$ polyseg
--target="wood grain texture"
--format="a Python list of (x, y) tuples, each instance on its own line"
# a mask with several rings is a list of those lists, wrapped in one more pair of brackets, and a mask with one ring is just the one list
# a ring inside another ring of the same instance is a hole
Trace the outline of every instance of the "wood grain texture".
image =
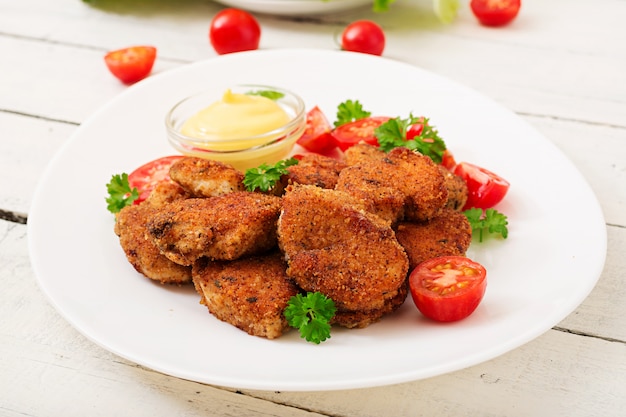
[[(154, 74), (215, 56), (206, 36), (211, 17), (224, 6), (205, 0), (97, 0), (93, 7), (80, 0), (0, 0), (0, 131), (0, 214), (0, 236), (0, 415), (7, 416), (319, 416), (537, 416), (622, 416), (626, 407), (626, 295), (623, 284), (626, 256), (626, 85), (622, 79), (626, 71), (626, 2), (619, 0), (525, 0), (519, 18), (508, 28), (496, 29), (478, 26), (465, 2), (455, 23), (443, 26), (433, 17), (431, 0), (397, 0), (387, 14), (376, 14), (366, 8), (325, 16), (295, 18), (258, 15), (263, 31), (261, 49), (304, 47), (337, 50), (336, 36), (349, 21), (365, 18), (377, 20), (388, 34), (385, 57), (411, 63), (468, 86), (516, 112), (563, 152), (581, 172), (599, 200), (607, 224), (608, 246), (606, 265), (594, 290), (573, 313), (535, 340), (490, 361), (457, 372), (404, 384), (366, 389), (320, 392), (268, 392), (216, 387), (170, 377), (135, 364), (106, 351), (81, 335), (59, 315), (39, 288), (29, 260), (26, 226), (15, 219), (26, 219), (34, 192), (47, 164), (88, 117), (127, 88), (106, 71), (101, 58), (107, 50), (140, 43), (157, 45), (159, 52)], [(68, 185), (68, 198), (79, 198), (81, 192)], [(584, 218), (571, 227), (585, 228)]]

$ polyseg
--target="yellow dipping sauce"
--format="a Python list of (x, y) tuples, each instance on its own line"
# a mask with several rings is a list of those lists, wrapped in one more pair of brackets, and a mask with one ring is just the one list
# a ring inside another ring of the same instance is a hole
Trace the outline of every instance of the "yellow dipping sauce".
[[(234, 93), (229, 89), (224, 94), (221, 99), (211, 104), (186, 120), (181, 129), (183, 135), (201, 140), (207, 140), (207, 148), (222, 151), (244, 149), (270, 142), (273, 138), (265, 136), (261, 138), (254, 137), (265, 134), (281, 127), (290, 121), (290, 117), (284, 109), (273, 100), (259, 95), (253, 95)], [(279, 133), (278, 137), (285, 133)]]

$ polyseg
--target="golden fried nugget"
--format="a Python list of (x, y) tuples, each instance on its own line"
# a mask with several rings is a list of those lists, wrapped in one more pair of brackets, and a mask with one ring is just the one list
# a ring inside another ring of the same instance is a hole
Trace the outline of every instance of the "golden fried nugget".
[(331, 324), (335, 324), (347, 328), (364, 328), (381, 320), (386, 315), (390, 314), (398, 309), (403, 304), (407, 297), (409, 288), (407, 279), (405, 282), (394, 297), (387, 300), (386, 299), (383, 308), (371, 310), (359, 310), (355, 311), (345, 310), (337, 310), (335, 315), (331, 321)]
[(377, 146), (372, 145), (365, 142), (361, 142), (357, 144), (350, 147), (344, 152), (344, 156), (345, 162), (348, 166), (355, 165), (364, 162), (374, 160), (380, 160), (386, 157), (386, 153)]
[(243, 183), (244, 174), (231, 166), (222, 162), (195, 157), (183, 157), (175, 162), (170, 168), (169, 174), (171, 179), (179, 184), (194, 197), (211, 197), (218, 196), (237, 191), (244, 191), (245, 187)]
[(279, 245), (285, 254), (289, 267), (287, 272), (303, 290), (312, 292), (319, 291), (332, 299), (340, 310), (373, 310), (383, 308), (387, 300), (396, 296), (408, 273), (408, 259), (403, 249), (396, 240), (395, 235), (388, 222), (375, 215), (364, 210), (364, 206), (348, 194), (339, 191), (304, 185), (295, 185), (288, 188), (283, 199), (283, 207), (278, 225)]
[(316, 154), (304, 154), (298, 164), (287, 167), (288, 173), (281, 179), (286, 187), (290, 184), (295, 184), (314, 185), (323, 188), (334, 189), (336, 184), (341, 170), (347, 165), (342, 161), (332, 158)]
[(282, 335), (289, 327), (283, 313), (290, 298), (298, 293), (299, 289), (286, 274), (286, 264), (281, 253), (276, 251), (267, 255), (251, 257), (228, 262), (208, 260), (204, 258), (196, 262), (193, 267), (193, 283), (201, 298), (200, 303), (207, 306), (209, 312), (219, 319), (233, 325), (251, 335), (273, 339)]
[(277, 246), (276, 224), (280, 211), (281, 201), (279, 197), (259, 193), (243, 192), (233, 192), (219, 197), (203, 198), (193, 198), (174, 202), (159, 209), (148, 223), (148, 231), (153, 241), (164, 255), (176, 263), (183, 265), (191, 265), (196, 260), (204, 256), (217, 260), (233, 260), (243, 256), (257, 254), (270, 250)]
[(160, 206), (178, 199), (186, 199), (186, 193), (177, 185), (173, 183), (163, 182), (156, 187), (145, 201), (138, 205), (125, 206), (117, 215), (114, 230), (119, 238), (120, 244), (128, 260), (137, 271), (148, 278), (162, 283), (173, 284), (184, 284), (191, 283), (191, 268), (176, 264), (160, 253), (160, 251), (148, 236), (147, 224)]
[(396, 238), (406, 251), (409, 261), (409, 268), (412, 269), (425, 260), (440, 256), (446, 256), (457, 255), (464, 256), (471, 243), (472, 235), (472, 229), (466, 217), (463, 213), (445, 207), (439, 215), (427, 222), (417, 223), (401, 222), (396, 229)]
[(459, 176), (454, 174), (446, 168), (440, 165), (439, 168), (443, 175), (445, 180), (445, 185), (448, 191), (448, 198), (446, 203), (446, 207), (457, 211), (461, 211), (467, 202), (468, 194), (468, 190), (466, 182)]

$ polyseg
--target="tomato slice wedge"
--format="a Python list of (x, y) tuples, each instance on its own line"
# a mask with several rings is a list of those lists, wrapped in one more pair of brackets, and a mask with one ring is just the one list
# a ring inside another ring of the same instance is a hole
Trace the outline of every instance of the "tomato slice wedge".
[(138, 204), (146, 200), (146, 199), (154, 188), (161, 182), (166, 181), (170, 181), (169, 172), (170, 167), (178, 160), (184, 157), (181, 155), (171, 155), (151, 161), (139, 167), (129, 174), (128, 178), (129, 184), (131, 188), (137, 188), (139, 192), (139, 198), (132, 204)]
[(487, 283), (486, 276), (486, 269), (480, 264), (466, 257), (460, 256), (443, 256), (430, 259), (419, 264), (411, 273), (409, 277), (409, 282), (412, 298), (419, 311), (425, 316), (438, 322), (450, 322), (464, 319), (474, 312), (482, 300), (485, 292)]
[(302, 136), (298, 139), (297, 143), (308, 151), (318, 153), (325, 153), (336, 147), (331, 133), (332, 127), (325, 115), (318, 106), (315, 106), (307, 113), (305, 130)]
[(126, 84), (132, 84), (148, 76), (152, 69), (156, 58), (157, 51), (155, 47), (149, 46), (134, 46), (132, 47), (117, 50), (107, 53), (104, 58), (106, 64), (111, 73), (121, 81)]
[(466, 162), (460, 162), (454, 168), (452, 172), (464, 179), (468, 188), (468, 198), (463, 210), (471, 208), (480, 208), (485, 209), (493, 207), (503, 199), (507, 193), (510, 186), (508, 181), (496, 174), (482, 167)]
[(332, 132), (333, 137), (337, 146), (343, 151), (356, 144), (362, 141), (375, 146), (379, 146), (377, 139), (374, 134), (375, 129), (390, 119), (390, 117), (379, 116), (377, 117), (368, 117), (336, 127)]

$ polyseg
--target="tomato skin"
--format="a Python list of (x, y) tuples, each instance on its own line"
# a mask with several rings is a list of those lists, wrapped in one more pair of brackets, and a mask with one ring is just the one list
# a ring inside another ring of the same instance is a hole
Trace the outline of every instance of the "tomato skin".
[(258, 49), (261, 35), (261, 28), (256, 18), (246, 11), (232, 8), (224, 9), (217, 13), (210, 24), (209, 35), (210, 43), (219, 55), (231, 53)]
[(508, 181), (496, 174), (486, 169), (467, 162), (460, 162), (454, 168), (452, 172), (464, 179), (468, 188), (468, 198), (463, 210), (476, 207), (483, 209), (491, 208), (500, 202), (506, 195), (510, 186)]
[(139, 167), (129, 174), (128, 178), (129, 184), (131, 188), (137, 188), (139, 192), (139, 198), (133, 202), (134, 204), (138, 204), (146, 200), (146, 199), (154, 188), (161, 182), (170, 181), (169, 172), (170, 167), (178, 160), (184, 157), (181, 155), (172, 155), (156, 159), (145, 164)]
[(412, 140), (416, 137), (418, 137), (422, 134), (424, 126), (422, 123), (416, 123), (409, 126), (406, 131), (406, 139), (407, 141)]
[(298, 139), (297, 143), (308, 151), (323, 154), (335, 148), (335, 143), (331, 133), (332, 128), (327, 118), (318, 106), (314, 106), (307, 114), (306, 121), (306, 128), (302, 136)]
[(131, 84), (139, 81), (148, 76), (152, 70), (156, 57), (157, 51), (155, 47), (149, 46), (135, 46), (108, 52), (104, 58), (105, 62), (110, 72), (121, 81), (126, 84)]
[(341, 45), (343, 50), (381, 56), (385, 46), (385, 36), (381, 27), (374, 22), (367, 20), (360, 20), (350, 23), (344, 30), (341, 39)]
[(451, 322), (464, 319), (474, 312), (484, 297), (487, 285), (486, 270), (482, 265), (466, 257), (460, 256), (443, 256), (426, 260), (414, 268), (409, 277), (409, 284), (412, 298), (419, 311), (425, 316), (433, 320), (441, 322)]
[(509, 23), (518, 15), (521, 4), (521, 0), (471, 0), (470, 5), (472, 11), (481, 24), (494, 27), (503, 26)]
[(376, 128), (390, 119), (390, 117), (380, 116), (376, 117), (369, 117), (345, 124), (337, 127), (331, 132), (336, 145), (343, 151), (356, 144), (362, 141), (371, 145), (379, 146), (377, 139), (373, 133)]
[(442, 159), (441, 165), (442, 165), (446, 168), (452, 172), (457, 164), (452, 152), (446, 149), (444, 152)]

